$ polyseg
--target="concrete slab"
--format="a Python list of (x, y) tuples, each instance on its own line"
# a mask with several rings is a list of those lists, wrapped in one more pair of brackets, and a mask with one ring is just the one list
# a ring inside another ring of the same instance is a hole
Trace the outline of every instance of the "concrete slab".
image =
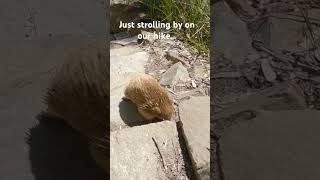
[(176, 123), (171, 121), (163, 121), (165, 122), (154, 123), (146, 125), (123, 129), (124, 130), (111, 132), (110, 144), (111, 148), (110, 153), (111, 160), (110, 179), (123, 180), (132, 180), (155, 179), (167, 180), (172, 179), (188, 179), (185, 169), (185, 163), (180, 146)]
[[(144, 73), (145, 71), (144, 67), (149, 58), (149, 54), (148, 53), (143, 51), (136, 46), (126, 46), (122, 48), (112, 49), (110, 51), (110, 73), (111, 79), (116, 80), (118, 75), (120, 74), (135, 73)], [(116, 83), (112, 83), (115, 81), (111, 81), (111, 86), (112, 88), (114, 84), (118, 84)]]
[(183, 130), (190, 156), (193, 162), (194, 169), (197, 175), (198, 179), (205, 180), (210, 180), (210, 96), (199, 96), (197, 97), (192, 97), (188, 100), (182, 102), (179, 107), (179, 112), (180, 118), (182, 125)]
[(319, 153), (320, 151), (319, 141), (320, 133), (319, 129), (320, 123), (320, 111), (298, 110), (296, 111), (282, 111), (278, 112), (268, 111), (260, 112), (256, 118), (250, 121), (243, 121), (233, 125), (225, 130), (220, 140), (220, 149), (222, 162), (222, 166), (225, 179), (249, 180), (253, 179), (266, 180), (288, 179), (292, 180), (309, 179), (320, 179), (319, 163), (320, 159)]

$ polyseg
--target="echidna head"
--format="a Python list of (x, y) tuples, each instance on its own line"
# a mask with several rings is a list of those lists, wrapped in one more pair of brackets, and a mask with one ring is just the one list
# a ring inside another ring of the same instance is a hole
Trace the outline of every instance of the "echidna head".
[(171, 120), (172, 115), (174, 111), (173, 103), (172, 103), (171, 99), (164, 99), (160, 105), (159, 104), (158, 110), (157, 117), (160, 119), (167, 120)]

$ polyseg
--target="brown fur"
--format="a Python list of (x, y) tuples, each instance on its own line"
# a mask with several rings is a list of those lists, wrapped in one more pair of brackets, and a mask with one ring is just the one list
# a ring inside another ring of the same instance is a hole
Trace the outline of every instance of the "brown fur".
[[(109, 124), (107, 120), (109, 117), (109, 66), (106, 46), (106, 42), (102, 41), (92, 41), (70, 51), (68, 51), (65, 57), (65, 62), (60, 69), (55, 75), (49, 88), (46, 95), (45, 100), (48, 106), (48, 112), (50, 115), (57, 116), (65, 120), (66, 123), (83, 134), (87, 138), (90, 145), (90, 149), (95, 160), (98, 155), (103, 163), (96, 161), (106, 170), (105, 164), (107, 164), (106, 157), (107, 147), (108, 143), (107, 132)], [(98, 148), (94, 148), (94, 145), (103, 145), (104, 149)], [(92, 140), (94, 139), (100, 139), (100, 142), (105, 142), (105, 144)], [(104, 157), (100, 155), (104, 153)]]
[(130, 80), (128, 85), (125, 90), (125, 99), (128, 99), (137, 105), (138, 112), (147, 120), (151, 120), (155, 118), (158, 118), (162, 120), (170, 120), (174, 109), (172, 100), (165, 89), (158, 83), (158, 81), (151, 76), (146, 74), (138, 74)]

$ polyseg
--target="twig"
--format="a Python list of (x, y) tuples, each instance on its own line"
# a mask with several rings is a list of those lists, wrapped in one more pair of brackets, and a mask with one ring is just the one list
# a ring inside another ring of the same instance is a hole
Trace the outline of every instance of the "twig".
[(169, 92), (175, 95), (177, 95), (174, 91), (168, 88), (167, 88)]
[(161, 153), (156, 140), (155, 137), (152, 137), (152, 139), (157, 149), (161, 159), (164, 169), (167, 170), (167, 167), (166, 167), (164, 159)]

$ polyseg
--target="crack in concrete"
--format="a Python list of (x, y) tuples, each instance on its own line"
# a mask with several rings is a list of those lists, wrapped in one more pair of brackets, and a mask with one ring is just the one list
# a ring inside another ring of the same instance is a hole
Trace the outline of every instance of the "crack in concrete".
[(218, 173), (219, 180), (225, 180), (224, 175), (222, 164), (221, 153), (220, 149), (220, 145), (219, 140), (216, 140), (216, 152), (215, 152), (217, 160)]
[(210, 126), (211, 126), (210, 135), (210, 150), (211, 148), (210, 157), (210, 175), (211, 179), (216, 180), (225, 180), (222, 166), (221, 153), (220, 148), (219, 137), (217, 131), (218, 130), (217, 128), (218, 120), (214, 118), (213, 117), (213, 121)]

